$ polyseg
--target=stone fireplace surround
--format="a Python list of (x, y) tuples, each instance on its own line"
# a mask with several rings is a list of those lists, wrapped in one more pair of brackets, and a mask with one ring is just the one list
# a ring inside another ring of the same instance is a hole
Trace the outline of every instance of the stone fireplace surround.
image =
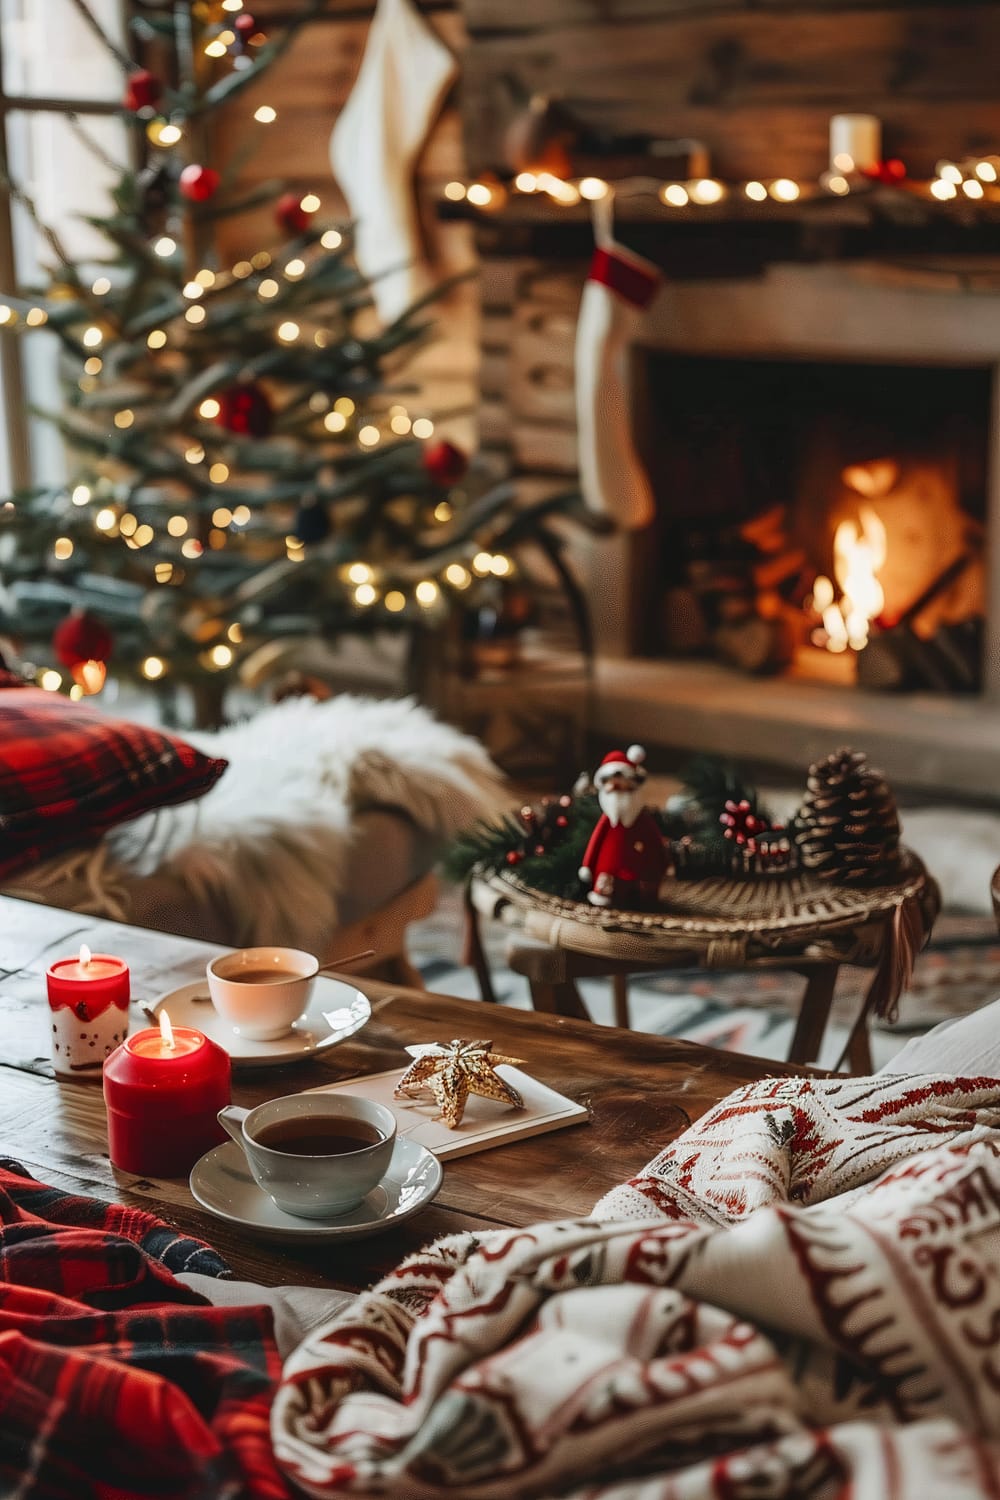
[(617, 537), (596, 547), (584, 563), (598, 636), (596, 727), (603, 733), (628, 735), (681, 750), (712, 750), (797, 767), (844, 741), (863, 746), (898, 782), (950, 794), (1000, 799), (1000, 379), (1000, 266), (965, 262), (891, 264), (872, 261), (771, 267), (761, 278), (668, 283), (649, 310), (636, 351), (659, 349), (679, 354), (985, 367), (992, 373), (987, 488), (987, 614), (981, 695), (971, 697), (931, 694), (892, 694), (819, 683), (745, 676), (714, 662), (649, 660), (631, 656), (634, 568), (643, 548), (643, 536)]

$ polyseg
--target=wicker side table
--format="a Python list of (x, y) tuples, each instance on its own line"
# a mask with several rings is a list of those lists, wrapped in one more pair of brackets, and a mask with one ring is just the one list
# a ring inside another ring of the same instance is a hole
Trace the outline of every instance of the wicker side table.
[(569, 1016), (590, 1018), (576, 985), (581, 978), (610, 977), (614, 986), (616, 1024), (628, 1026), (627, 981), (630, 974), (680, 968), (715, 970), (776, 969), (803, 975), (806, 985), (787, 1061), (803, 1064), (814, 1060), (821, 1046), (842, 963), (874, 969), (873, 977), (853, 1024), (842, 1057), (856, 1074), (871, 1071), (869, 1025), (872, 1015), (891, 1015), (911, 975), (914, 958), (927, 941), (940, 904), (937, 886), (915, 854), (904, 850), (895, 882), (865, 889), (834, 885), (802, 873), (771, 880), (739, 880), (722, 877), (671, 882), (666, 909), (652, 914), (602, 909), (535, 891), (513, 872), (473, 872), (467, 890), (469, 953), (485, 1000), (495, 999), (478, 926), (482, 915), (500, 919), (516, 930), (508, 957), (510, 967), (528, 978), (535, 1008)]

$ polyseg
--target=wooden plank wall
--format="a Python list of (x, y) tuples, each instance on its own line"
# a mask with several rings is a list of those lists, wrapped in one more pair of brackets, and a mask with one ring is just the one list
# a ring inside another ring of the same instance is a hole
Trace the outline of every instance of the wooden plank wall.
[[(239, 179), (248, 190), (273, 180), (302, 193), (315, 192), (322, 200), (321, 218), (346, 219), (346, 206), (329, 166), (329, 137), (337, 117), (349, 95), (361, 62), (373, 4), (332, 0), (321, 18), (302, 29), (287, 52), (253, 89), (237, 97), (219, 126), (223, 159), (245, 152)], [(479, 359), (478, 290), (472, 282), (451, 292), (436, 312), (437, 335), (408, 369), (423, 385), (419, 406), (434, 414), (463, 413), (439, 423), (439, 431), (467, 445), (474, 441)], [(454, 90), (431, 134), (417, 167), (417, 195), (425, 241), (432, 269), (442, 279), (476, 264), (473, 231), (467, 224), (441, 222), (434, 209), (447, 180), (466, 177), (461, 119)], [(263, 207), (229, 222), (222, 232), (221, 253), (234, 259), (275, 242), (277, 233), (270, 207)], [(428, 20), (460, 58), (466, 41), (461, 10), (449, 3), (426, 6)], [(302, 9), (294, 0), (261, 0), (252, 11), (265, 30), (274, 35), (287, 17)], [(268, 126), (253, 122), (253, 112), (265, 102), (277, 109), (277, 120)]]
[(464, 66), (463, 104), (470, 167), (477, 171), (501, 161), (503, 130), (513, 92), (554, 95), (590, 126), (619, 134), (639, 132), (663, 139), (694, 136), (708, 143), (714, 171), (724, 178), (787, 175), (816, 176), (827, 164), (828, 117), (842, 111), (875, 112), (884, 122), (888, 153), (903, 157), (915, 175), (928, 174), (940, 156), (996, 150), (1000, 142), (996, 59), (1000, 54), (1000, 8), (990, 0), (940, 0), (933, 4), (903, 0), (863, 3), (835, 0), (555, 0), (512, 6), (505, 0), (464, 0), (469, 36)]

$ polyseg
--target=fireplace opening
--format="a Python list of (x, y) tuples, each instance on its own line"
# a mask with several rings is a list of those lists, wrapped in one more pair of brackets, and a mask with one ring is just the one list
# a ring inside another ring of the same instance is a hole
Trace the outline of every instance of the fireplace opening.
[(637, 384), (640, 438), (658, 505), (653, 542), (643, 545), (636, 563), (635, 644), (639, 655), (711, 657), (743, 670), (884, 689), (974, 692), (980, 688), (985, 597), (985, 540), (992, 370), (988, 367), (709, 357), (642, 349)]

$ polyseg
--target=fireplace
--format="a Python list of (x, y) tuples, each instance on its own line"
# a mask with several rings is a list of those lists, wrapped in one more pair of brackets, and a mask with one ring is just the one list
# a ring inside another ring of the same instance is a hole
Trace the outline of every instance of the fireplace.
[(716, 658), (745, 671), (892, 689), (977, 692), (981, 683), (985, 515), (992, 374), (989, 367), (687, 354), (653, 348), (639, 354), (646, 456), (658, 507), (655, 539), (639, 587), (648, 592), (635, 649), (642, 655)]
[(657, 497), (658, 515), (651, 532), (602, 544), (587, 567), (596, 620), (601, 621), (598, 715), (600, 726), (684, 749), (715, 748), (798, 765), (842, 738), (862, 744), (897, 778), (930, 787), (996, 796), (1000, 743), (1000, 464), (998, 458), (1000, 299), (970, 290), (996, 269), (870, 263), (774, 266), (759, 278), (672, 283), (657, 300), (632, 356), (632, 416)]

